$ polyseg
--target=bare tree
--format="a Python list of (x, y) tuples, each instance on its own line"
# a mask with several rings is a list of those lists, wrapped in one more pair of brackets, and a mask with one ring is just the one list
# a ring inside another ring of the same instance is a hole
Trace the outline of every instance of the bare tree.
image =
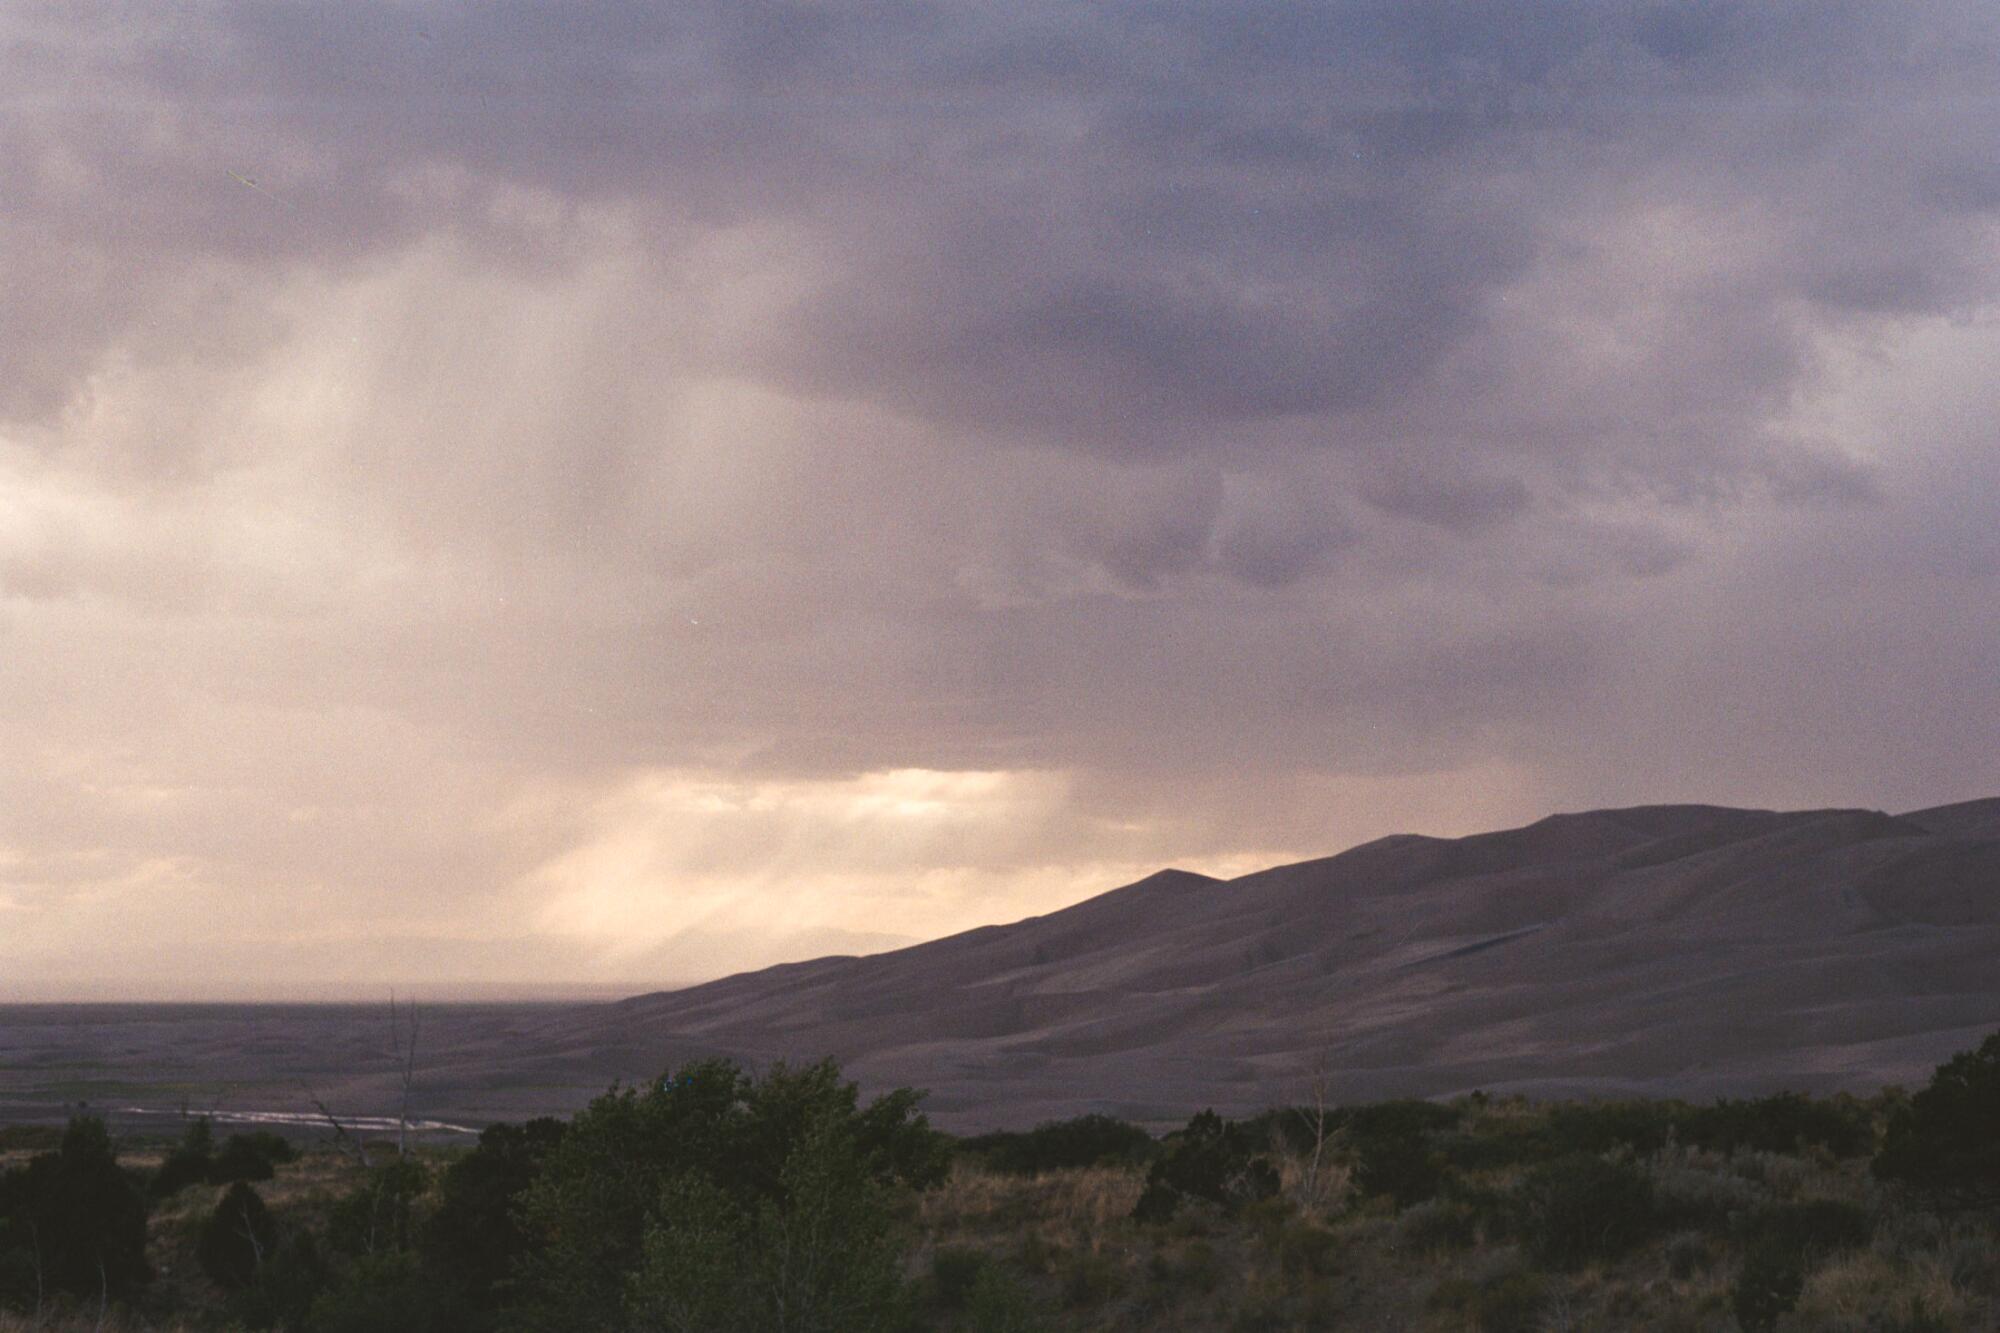
[(308, 1086), (301, 1084), (301, 1090), (318, 1112), (321, 1118), (333, 1129), (337, 1147), (354, 1156), (358, 1164), (365, 1169), (369, 1166), (365, 1143), (358, 1134), (350, 1134), (347, 1128), (336, 1116), (324, 1101)]
[(1330, 1066), (1328, 1058), (1323, 1052), (1314, 1063), (1310, 1085), (1311, 1105), (1298, 1107), (1293, 1111), (1302, 1119), (1311, 1148), (1302, 1154), (1287, 1151), (1284, 1155), (1295, 1177), (1295, 1189), (1298, 1202), (1315, 1209), (1323, 1209), (1335, 1201), (1345, 1188), (1347, 1171), (1337, 1160), (1343, 1130), (1332, 1115)]
[(409, 1111), (420, 1027), (420, 1013), (413, 1000), (400, 1015), (393, 990), (390, 996), (390, 1020), (393, 1050), (400, 1082), (400, 1099), (398, 1119), (398, 1157), (407, 1156), (410, 1119)]

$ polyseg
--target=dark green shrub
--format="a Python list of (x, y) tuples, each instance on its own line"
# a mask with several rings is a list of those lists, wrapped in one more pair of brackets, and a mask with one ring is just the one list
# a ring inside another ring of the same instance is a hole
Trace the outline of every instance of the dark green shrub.
[(1211, 1110), (1197, 1114), (1183, 1130), (1169, 1136), (1149, 1170), (1146, 1186), (1132, 1216), (1141, 1222), (1158, 1223), (1170, 1219), (1183, 1201), (1194, 1199), (1215, 1203), (1230, 1211), (1277, 1194), (1280, 1184), (1275, 1164), (1258, 1150), (1261, 1140), (1245, 1127), (1224, 1120)]
[(1820, 1200), (1776, 1205), (1754, 1215), (1748, 1226), (1759, 1243), (1798, 1255), (1803, 1261), (1867, 1245), (1873, 1230), (1872, 1219), (1863, 1207), (1845, 1201)]
[(1501, 1277), (1487, 1284), (1481, 1291), (1474, 1305), (1473, 1314), (1480, 1333), (1539, 1333), (1550, 1299), (1547, 1280), (1533, 1272), (1514, 1272)]
[(413, 1250), (418, 1232), (418, 1206), (429, 1184), (428, 1170), (415, 1158), (393, 1159), (373, 1169), (363, 1185), (336, 1205), (329, 1219), (328, 1238), (336, 1249), (348, 1255), (367, 1256), (404, 1253)]
[(942, 1247), (933, 1254), (931, 1270), (933, 1291), (939, 1304), (947, 1310), (963, 1309), (968, 1302), (981, 1274), (990, 1261), (983, 1252), (965, 1247)]
[(238, 1181), (229, 1188), (203, 1224), (196, 1251), (203, 1271), (219, 1286), (233, 1291), (253, 1284), (267, 1256), (275, 1254), (278, 1242), (277, 1228), (265, 1203), (247, 1183)]
[(1687, 1109), (1670, 1102), (1624, 1102), (1612, 1101), (1558, 1105), (1548, 1110), (1543, 1137), (1552, 1157), (1577, 1153), (1601, 1155), (1623, 1147), (1642, 1157), (1661, 1149), (1675, 1133), (1677, 1122), (1686, 1117)]
[(1521, 1185), (1518, 1195), (1522, 1234), (1530, 1252), (1540, 1264), (1558, 1270), (1568, 1270), (1618, 1256), (1646, 1239), (1655, 1226), (1651, 1183), (1643, 1172), (1630, 1165), (1579, 1154), (1536, 1167)]
[(1864, 1156), (1874, 1150), (1873, 1120), (1858, 1103), (1815, 1100), (1796, 1093), (1783, 1093), (1768, 1097), (1739, 1101), (1721, 1099), (1713, 1106), (1688, 1111), (1677, 1126), (1679, 1139), (1692, 1145), (1724, 1153), (1744, 1149), (1782, 1153), (1796, 1152), (1817, 1145), (1841, 1157)]
[(1201, 1293), (1211, 1292), (1221, 1285), (1224, 1275), (1222, 1258), (1211, 1244), (1201, 1240), (1193, 1240), (1175, 1250), (1162, 1249), (1155, 1252), (1149, 1261), (1149, 1274), (1155, 1283), (1170, 1290), (1185, 1289)]
[(1878, 1177), (1918, 1188), (1951, 1205), (1982, 1207), (2000, 1204), (2000, 1091), (2000, 1033), (1994, 1033), (1973, 1051), (1963, 1052), (1937, 1068), (1930, 1083), (1892, 1116), (1884, 1144), (1872, 1167)]
[(350, 1265), (337, 1283), (314, 1299), (304, 1324), (308, 1333), (448, 1333), (454, 1320), (448, 1297), (422, 1269), (413, 1253), (392, 1252), (363, 1256)]
[(486, 1310), (496, 1305), (509, 1279), (531, 1246), (516, 1214), (520, 1199), (568, 1127), (562, 1121), (542, 1117), (521, 1125), (495, 1124), (483, 1131), (475, 1148), (451, 1164), (441, 1176), (438, 1207), (423, 1228), (420, 1246), (427, 1267), (452, 1287), (460, 1299), (475, 1309)]
[(1281, 1270), (1289, 1277), (1325, 1276), (1335, 1271), (1339, 1242), (1334, 1233), (1326, 1228), (1310, 1222), (1294, 1221), (1285, 1224), (1278, 1230), (1270, 1245), (1279, 1262)]
[(1550, 1298), (1546, 1280), (1533, 1272), (1515, 1271), (1501, 1274), (1481, 1283), (1462, 1278), (1447, 1279), (1434, 1290), (1429, 1303), (1432, 1310), (1459, 1315), (1482, 1333), (1539, 1333)]
[(230, 1184), (240, 1181), (259, 1181), (273, 1178), (276, 1166), (296, 1161), (297, 1151), (282, 1136), (266, 1131), (230, 1135), (211, 1163), (208, 1179), (211, 1184)]
[(118, 1298), (129, 1296), (151, 1277), (145, 1256), (147, 1202), (134, 1178), (117, 1165), (115, 1150), (102, 1121), (90, 1116), (71, 1119), (55, 1152), (42, 1154), (0, 1176), (0, 1273), (12, 1289), (0, 1293), (18, 1300), (57, 1293)]
[(987, 1264), (981, 1270), (968, 1300), (965, 1327), (973, 1333), (1044, 1333), (1051, 1325), (1040, 1305), (1022, 1283), (999, 1264)]
[[(755, 1247), (778, 1244), (812, 1217), (841, 1217), (855, 1255), (873, 1254), (875, 1219), (885, 1216), (889, 1189), (935, 1183), (948, 1168), (949, 1148), (916, 1110), (919, 1094), (903, 1088), (860, 1107), (857, 1090), (830, 1061), (797, 1069), (780, 1065), (754, 1080), (729, 1061), (705, 1061), (661, 1077), (644, 1089), (614, 1088), (577, 1116), (521, 1196), (519, 1215), (529, 1243), (508, 1321), (517, 1328), (615, 1328), (622, 1320), (629, 1278), (645, 1264), (649, 1277), (631, 1299), (643, 1303), (668, 1299), (663, 1283), (719, 1236)], [(730, 1273), (754, 1271), (757, 1253), (729, 1260)], [(876, 1273), (857, 1259), (856, 1282)], [(836, 1178), (852, 1196), (829, 1197)], [(678, 1196), (694, 1211), (685, 1213), (667, 1205)]]
[(1477, 1240), (1477, 1216), (1473, 1207), (1463, 1201), (1434, 1199), (1410, 1208), (1399, 1219), (1397, 1230), (1401, 1244), (1422, 1254), (1471, 1247)]
[(1145, 1162), (1155, 1149), (1154, 1139), (1142, 1127), (1104, 1115), (1093, 1114), (1063, 1121), (1048, 1122), (1026, 1132), (997, 1132), (961, 1140), (959, 1150), (975, 1155), (992, 1170), (1012, 1174), (1033, 1174), (1046, 1171), (1106, 1165), (1130, 1165)]
[(1803, 1288), (1804, 1275), (1802, 1261), (1796, 1249), (1782, 1242), (1759, 1242), (1750, 1248), (1731, 1294), (1732, 1306), (1744, 1333), (1768, 1333), (1782, 1316), (1795, 1306)]
[(304, 1328), (312, 1305), (328, 1288), (330, 1273), (313, 1233), (305, 1230), (281, 1232), (275, 1250), (267, 1253), (250, 1285), (237, 1292), (229, 1304), (232, 1315), (249, 1329)]
[(1443, 1157), (1420, 1134), (1399, 1134), (1359, 1137), (1354, 1140), (1355, 1184), (1364, 1196), (1384, 1195), (1392, 1199), (1400, 1209), (1435, 1197), (1444, 1184), (1445, 1176)]
[(189, 1185), (208, 1182), (214, 1165), (213, 1129), (209, 1118), (200, 1117), (189, 1124), (179, 1145), (168, 1155), (149, 1182), (149, 1190), (155, 1198), (167, 1198)]
[(637, 1327), (692, 1333), (756, 1333), (788, 1327), (825, 1333), (878, 1333), (907, 1326), (910, 1311), (884, 1185), (872, 1177), (852, 1125), (829, 1113), (801, 1128), (769, 1197), (753, 1201), (735, 1199), (711, 1180), (691, 1171), (668, 1185), (642, 1247), (641, 1263), (626, 1284), (626, 1312)]
[(1686, 1281), (1708, 1270), (1714, 1262), (1715, 1254), (1706, 1237), (1696, 1233), (1685, 1233), (1671, 1238), (1665, 1248), (1666, 1265), (1669, 1276), (1678, 1281)]
[(1070, 1308), (1087, 1308), (1099, 1305), (1119, 1294), (1124, 1286), (1124, 1272), (1110, 1256), (1098, 1251), (1082, 1251), (1067, 1255), (1058, 1263), (1058, 1276), (1063, 1303)]

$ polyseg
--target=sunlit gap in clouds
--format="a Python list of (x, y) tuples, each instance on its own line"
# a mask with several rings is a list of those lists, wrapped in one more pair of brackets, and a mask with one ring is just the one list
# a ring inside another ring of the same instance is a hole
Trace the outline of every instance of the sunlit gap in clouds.
[[(580, 937), (612, 961), (666, 955), (674, 971), (708, 973), (826, 952), (869, 952), (984, 924), (1053, 910), (1158, 869), (1145, 847), (1159, 832), (1140, 822), (1095, 822), (1095, 837), (1064, 847), (1063, 831), (1081, 821), (1068, 807), (1070, 780), (1046, 771), (942, 771), (911, 768), (826, 778), (739, 779), (670, 770), (642, 772), (596, 806), (589, 839), (531, 875), (535, 893), (547, 899), (537, 924), (551, 934)], [(1282, 852), (1207, 858), (1213, 874), (1241, 873)]]
[(523, 896), (542, 903), (535, 928), (586, 950), (605, 972), (654, 971), (676, 982), (829, 953), (865, 953), (1063, 908), (1171, 865), (1225, 880), (1393, 831), (1467, 832), (1534, 798), (1519, 772), (1482, 764), (1460, 773), (1330, 777), (1297, 794), (1292, 816), (1279, 822), (1297, 841), (1252, 846), (1220, 829), (1171, 831), (1155, 821), (1093, 814), (1073, 775), (1049, 770), (957, 771), (905, 768), (830, 777), (744, 778), (670, 769), (640, 772), (595, 805), (585, 839), (526, 878)]

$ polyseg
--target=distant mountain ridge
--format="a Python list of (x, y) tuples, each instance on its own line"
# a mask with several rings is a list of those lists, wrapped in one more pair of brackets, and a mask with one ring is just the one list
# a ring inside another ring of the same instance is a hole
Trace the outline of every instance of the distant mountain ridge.
[(1096, 1109), (1161, 1122), (1209, 1105), (1236, 1112), (1301, 1097), (1320, 1068), (1344, 1099), (1469, 1091), (1703, 1096), (1789, 1087), (1820, 1090), (1920, 1081), (1938, 1061), (2000, 1025), (2000, 797), (1893, 815), (1859, 808), (1781, 812), (1688, 804), (1559, 814), (1521, 828), (1452, 839), (1396, 834), (1332, 856), (1223, 880), (1171, 869), (1059, 911), (880, 954), (783, 965), (556, 1017), (516, 1057), (526, 1065), (640, 1078), (691, 1055), (722, 1052), (757, 1061), (835, 1056), (868, 1086), (926, 1086), (934, 1116), (953, 1127), (1014, 1125)]

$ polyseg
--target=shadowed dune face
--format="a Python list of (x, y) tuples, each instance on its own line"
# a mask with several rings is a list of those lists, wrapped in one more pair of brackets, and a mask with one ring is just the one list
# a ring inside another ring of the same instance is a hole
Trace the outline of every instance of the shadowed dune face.
[(1301, 1095), (1322, 1066), (1343, 1098), (1443, 1094), (1470, 1089), (1706, 1095), (1780, 1088), (1863, 1088), (1916, 1078), (2000, 1017), (2000, 800), (1898, 815), (1849, 810), (1778, 812), (1672, 805), (1555, 816), (1524, 828), (1454, 840), (1401, 836), (1225, 882), (1169, 871), (1061, 912), (879, 955), (772, 969), (558, 1019), (542, 1035), (553, 1049), (620, 1039), (658, 1064), (695, 1045), (760, 1059), (838, 1056), (867, 1083), (928, 1086), (939, 1120), (954, 1126), (1013, 1124), (1094, 1109), (1165, 1120), (1206, 1104), (1242, 1110)]
[[(1782, 813), (1682, 805), (1555, 816), (1524, 828), (1454, 840), (1400, 836), (1226, 881), (1169, 870), (1055, 913), (867, 957), (826, 957), (596, 1007), (440, 1009), (426, 1022), (418, 1096), (425, 1115), (464, 1123), (574, 1110), (615, 1079), (638, 1082), (691, 1059), (723, 1054), (753, 1063), (835, 1056), (868, 1087), (927, 1087), (934, 1118), (954, 1130), (1016, 1125), (1097, 1110), (1163, 1125), (1208, 1105), (1232, 1114), (1306, 1097), (1321, 1070), (1340, 1100), (1517, 1090), (1539, 1095), (1711, 1095), (1913, 1084), (2000, 1022), (2000, 800), (1894, 815), (1850, 809)], [(382, 1016), (369, 1008), (169, 1012), (36, 1012), (12, 1027), (0, 1103), (85, 1095), (168, 1105), (194, 1087), (226, 1109), (311, 1109), (306, 1087), (353, 1112), (394, 1110), (399, 1092), (384, 1056)], [(100, 1068), (88, 1090), (56, 1079), (87, 1045)]]

